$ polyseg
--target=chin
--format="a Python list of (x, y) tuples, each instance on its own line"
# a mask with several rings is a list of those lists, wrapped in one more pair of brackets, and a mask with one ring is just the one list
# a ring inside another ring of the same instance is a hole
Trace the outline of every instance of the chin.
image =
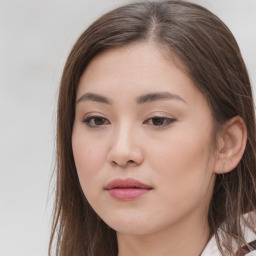
[(113, 229), (118, 233), (130, 235), (146, 235), (152, 233), (154, 233), (154, 228), (147, 227), (149, 226), (147, 225), (141, 225), (139, 226), (134, 224), (132, 225), (123, 224), (125, 225), (117, 225), (109, 226)]
[(141, 219), (141, 215), (140, 217), (137, 216), (125, 218), (125, 216), (121, 216), (124, 218), (120, 218), (120, 216), (111, 216), (114, 218), (108, 219), (103, 219), (104, 222), (114, 230), (119, 233), (125, 234), (136, 235), (143, 235), (150, 234), (156, 232), (161, 225), (162, 224), (151, 221), (146, 218)]

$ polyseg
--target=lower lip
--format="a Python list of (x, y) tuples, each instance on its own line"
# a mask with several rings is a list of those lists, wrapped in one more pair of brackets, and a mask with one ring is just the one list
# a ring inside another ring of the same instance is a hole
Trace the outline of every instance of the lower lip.
[(151, 190), (152, 189), (136, 188), (113, 188), (115, 189), (111, 189), (107, 190), (110, 195), (111, 196), (116, 199), (121, 200), (132, 200), (138, 198)]

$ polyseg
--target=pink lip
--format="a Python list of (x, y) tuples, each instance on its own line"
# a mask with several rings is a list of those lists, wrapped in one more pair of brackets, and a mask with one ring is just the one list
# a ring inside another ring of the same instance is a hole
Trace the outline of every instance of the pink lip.
[(136, 180), (131, 178), (127, 178), (129, 179), (116, 179), (110, 182), (105, 188), (112, 197), (119, 200), (132, 200), (137, 198), (148, 192), (153, 188)]

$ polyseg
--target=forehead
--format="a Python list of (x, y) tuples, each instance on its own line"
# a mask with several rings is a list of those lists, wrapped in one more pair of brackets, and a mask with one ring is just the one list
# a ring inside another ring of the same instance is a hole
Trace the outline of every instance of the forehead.
[(168, 91), (172, 93), (178, 94), (182, 97), (189, 95), (191, 99), (196, 97), (202, 97), (202, 95), (188, 76), (177, 67), (171, 59), (166, 51), (161, 49), (154, 44), (148, 43), (138, 43), (130, 45), (107, 50), (94, 57), (86, 68), (80, 79), (77, 94), (77, 98), (81, 97), (82, 94), (86, 92), (102, 93), (111, 96), (119, 95), (123, 94), (127, 96), (137, 97), (140, 94), (150, 93), (156, 91)]

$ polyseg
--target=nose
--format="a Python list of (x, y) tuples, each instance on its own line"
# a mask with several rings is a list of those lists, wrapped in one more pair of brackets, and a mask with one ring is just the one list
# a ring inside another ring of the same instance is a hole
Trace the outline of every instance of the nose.
[(109, 151), (107, 155), (107, 159), (110, 164), (114, 166), (126, 167), (131, 166), (136, 166), (140, 165), (143, 161), (144, 160), (142, 148), (139, 144), (139, 140), (136, 135), (136, 134), (133, 130), (128, 128), (128, 126), (124, 126), (118, 131), (116, 131), (111, 140)]

